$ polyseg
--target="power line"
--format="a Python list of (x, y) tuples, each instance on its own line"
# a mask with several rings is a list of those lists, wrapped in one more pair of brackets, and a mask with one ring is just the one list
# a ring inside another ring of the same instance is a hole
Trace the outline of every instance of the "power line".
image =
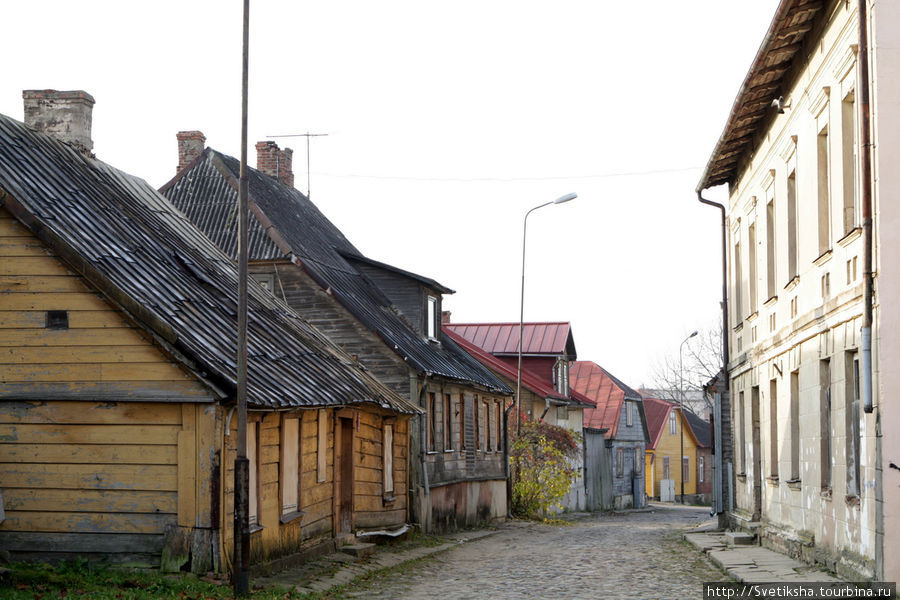
[(703, 167), (686, 167), (682, 168), (593, 174), (562, 176), (525, 177), (474, 177), (470, 178), (450, 177), (425, 177), (390, 175), (317, 172), (317, 175), (336, 178), (347, 178), (433, 182), (498, 182), (502, 183), (513, 182), (594, 179), (616, 178), (696, 171), (700, 171)]

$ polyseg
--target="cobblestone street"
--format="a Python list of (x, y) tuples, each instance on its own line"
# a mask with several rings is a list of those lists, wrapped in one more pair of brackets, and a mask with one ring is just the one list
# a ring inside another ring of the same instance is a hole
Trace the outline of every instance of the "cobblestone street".
[(694, 599), (702, 596), (702, 582), (727, 580), (726, 576), (698, 551), (681, 541), (680, 531), (708, 520), (708, 509), (692, 507), (657, 507), (653, 511), (576, 517), (570, 526), (518, 522), (506, 523), (496, 535), (465, 544), (416, 565), (353, 587), (346, 592), (346, 597), (456, 600), (468, 598), (515, 599), (677, 598)]

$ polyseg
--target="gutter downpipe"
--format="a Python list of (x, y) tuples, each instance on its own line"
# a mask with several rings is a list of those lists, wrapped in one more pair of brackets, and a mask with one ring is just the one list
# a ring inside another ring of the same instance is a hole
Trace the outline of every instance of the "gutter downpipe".
[[(722, 483), (724, 451), (721, 444), (723, 431), (722, 422), (723, 415), (722, 402), (723, 395), (729, 394), (730, 382), (728, 375), (729, 352), (727, 291), (727, 230), (726, 209), (723, 204), (702, 198), (702, 190), (697, 190), (697, 198), (701, 203), (718, 208), (721, 212), (721, 244), (722, 266), (722, 298), (721, 302), (722, 312), (722, 367), (723, 389), (716, 397), (714, 412), (714, 417), (717, 434), (716, 439), (719, 444), (716, 448), (716, 457), (714, 463), (716, 470), (715, 507), (719, 515), (725, 512), (725, 502)], [(724, 526), (721, 516), (719, 526)]]
[(872, 178), (869, 46), (868, 33), (868, 0), (858, 0), (858, 50), (860, 130), (861, 170), (860, 176), (861, 186), (860, 193), (863, 235), (863, 277), (864, 291), (863, 320), (861, 334), (862, 400), (864, 412), (868, 414), (875, 412), (875, 550), (875, 578), (880, 581), (884, 575), (884, 512), (882, 438), (880, 415), (874, 411), (873, 390), (872, 333), (874, 296), (874, 250)]
[[(423, 410), (423, 412), (420, 416), (420, 451), (422, 475), (422, 479), (425, 496), (430, 496), (430, 488), (427, 470), (426, 457), (427, 453), (426, 442), (427, 411)], [(428, 384), (427, 380), (423, 379), (422, 386), (419, 395), (419, 405), (424, 409), (427, 407), (424, 404), (425, 395)]]

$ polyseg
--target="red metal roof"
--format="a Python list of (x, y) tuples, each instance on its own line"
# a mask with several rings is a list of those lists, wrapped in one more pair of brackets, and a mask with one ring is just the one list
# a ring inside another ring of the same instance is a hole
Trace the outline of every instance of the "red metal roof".
[[(519, 335), (519, 322), (513, 323), (452, 323), (443, 325), (444, 331), (450, 331), (491, 354), (498, 355), (518, 353)], [(575, 358), (575, 349), (569, 322), (557, 322), (555, 323), (525, 323), (523, 327), (523, 354), (540, 355), (568, 354), (570, 358)]]
[(615, 439), (624, 401), (627, 398), (640, 401), (641, 397), (633, 390), (608, 373), (605, 369), (593, 362), (587, 361), (575, 361), (570, 367), (570, 384), (572, 389), (585, 396), (594, 404), (595, 408), (586, 409), (584, 413), (584, 426), (592, 428), (604, 428), (608, 430), (607, 437)]
[[(670, 411), (674, 410), (678, 411), (679, 407), (677, 403), (656, 398), (645, 397), (643, 400), (644, 407), (650, 439), (650, 444), (647, 449), (656, 449), (663, 431), (667, 426)], [(694, 441), (695, 444), (700, 445), (690, 425), (684, 428)]]

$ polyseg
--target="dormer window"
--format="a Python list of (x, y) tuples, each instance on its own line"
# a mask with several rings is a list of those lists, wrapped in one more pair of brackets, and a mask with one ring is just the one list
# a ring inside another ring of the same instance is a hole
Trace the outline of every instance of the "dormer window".
[(433, 340), (437, 340), (437, 334), (439, 325), (437, 320), (439, 316), (438, 297), (428, 295), (427, 300), (426, 321), (425, 328), (428, 339)]
[(567, 360), (563, 359), (558, 359), (554, 373), (554, 377), (556, 386), (556, 391), (564, 395), (569, 395), (569, 364)]

